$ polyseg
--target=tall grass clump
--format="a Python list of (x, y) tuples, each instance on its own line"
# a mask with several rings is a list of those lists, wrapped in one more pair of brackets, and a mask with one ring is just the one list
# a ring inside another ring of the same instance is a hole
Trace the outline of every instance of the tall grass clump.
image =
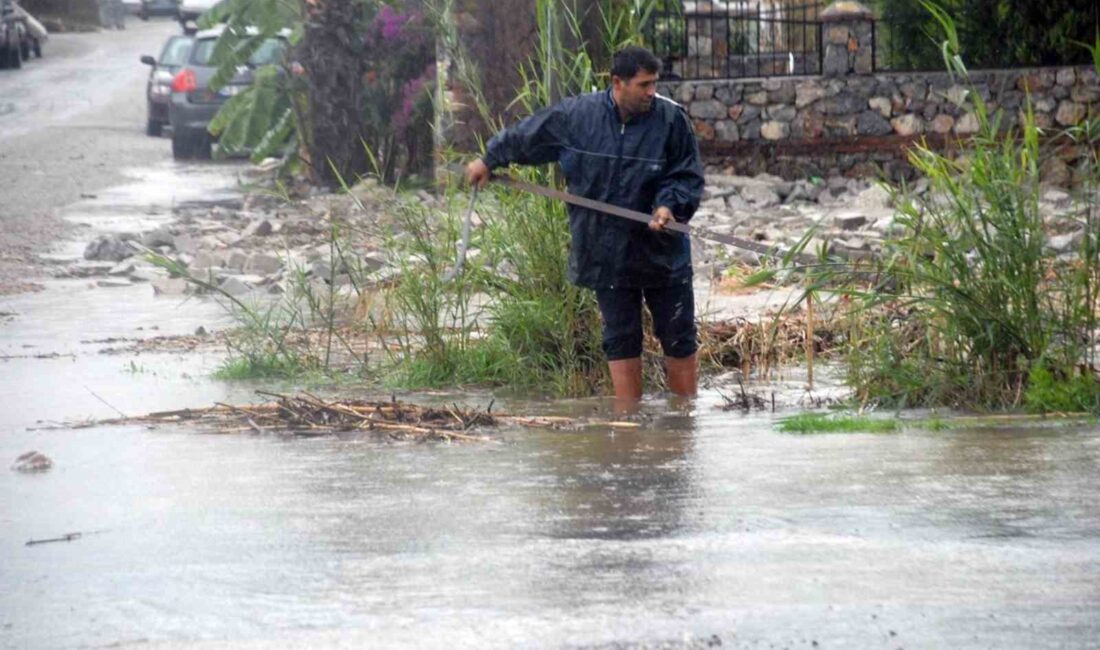
[[(959, 108), (976, 116), (980, 128), (956, 159), (943, 155), (923, 144), (910, 151), (909, 161), (930, 183), (924, 196), (896, 195), (896, 222), (903, 233), (887, 242), (887, 254), (874, 271), (879, 283), (869, 289), (835, 269), (815, 274), (816, 285), (836, 287), (853, 299), (860, 314), (852, 331), (847, 357), (849, 379), (861, 401), (897, 405), (949, 405), (1003, 408), (1025, 406), (1034, 410), (1100, 410), (1100, 391), (1096, 365), (1098, 289), (1100, 285), (1100, 239), (1093, 206), (1100, 179), (1095, 124), (1085, 123), (1068, 135), (1084, 142), (1089, 158), (1083, 182), (1074, 190), (1080, 205), (1071, 217), (1081, 237), (1073, 253), (1060, 255), (1051, 248), (1049, 225), (1040, 211), (1041, 132), (1028, 105), (1015, 128), (1003, 129), (1001, 111), (992, 111), (972, 85), (966, 105)], [(926, 5), (947, 34), (942, 50), (950, 74), (969, 85), (967, 70), (958, 54), (958, 41), (951, 19), (934, 5)]]
[[(584, 395), (599, 391), (608, 382), (601, 345), (599, 313), (593, 293), (572, 285), (567, 278), (569, 242), (568, 216), (564, 204), (490, 185), (476, 204), (480, 225), (473, 233), (469, 246), (476, 254), (452, 283), (442, 280), (454, 260), (466, 200), (454, 184), (445, 189), (444, 203), (448, 206), (441, 220), (430, 212), (413, 208), (404, 212), (398, 230), (404, 232), (393, 248), (398, 258), (407, 260), (391, 297), (396, 320), (404, 323), (395, 380), (408, 387), (451, 385), (469, 383), (543, 389), (553, 394)], [(538, 38), (533, 56), (521, 68), (523, 84), (514, 102), (528, 114), (571, 94), (594, 91), (607, 83), (606, 75), (599, 72), (608, 62), (594, 60), (584, 45), (581, 19), (558, 0), (537, 0)], [(638, 38), (648, 3), (638, 0), (626, 3), (607, 0), (599, 5), (603, 42), (598, 50), (607, 54)], [(503, 127), (478, 92), (477, 71), (461, 49), (448, 19), (451, 4), (445, 0), (434, 4), (444, 43), (483, 120), (497, 129)], [(511, 173), (536, 184), (562, 185), (552, 166), (518, 168)], [(582, 43), (582, 47), (567, 47), (567, 43)]]

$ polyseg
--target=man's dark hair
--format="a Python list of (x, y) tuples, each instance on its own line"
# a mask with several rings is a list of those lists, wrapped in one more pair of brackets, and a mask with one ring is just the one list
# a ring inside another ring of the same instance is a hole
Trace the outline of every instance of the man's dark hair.
[(660, 69), (660, 61), (653, 53), (644, 47), (636, 46), (628, 46), (614, 54), (611, 75), (619, 77), (624, 80), (631, 80), (641, 69), (655, 75)]

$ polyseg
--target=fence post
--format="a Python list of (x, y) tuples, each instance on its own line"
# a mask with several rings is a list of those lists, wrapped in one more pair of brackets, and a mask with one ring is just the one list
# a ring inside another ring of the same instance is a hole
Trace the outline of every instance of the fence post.
[(873, 12), (860, 2), (842, 0), (833, 3), (821, 13), (824, 34), (822, 75), (829, 77), (841, 76), (853, 74), (872, 74), (874, 67), (874, 51)]

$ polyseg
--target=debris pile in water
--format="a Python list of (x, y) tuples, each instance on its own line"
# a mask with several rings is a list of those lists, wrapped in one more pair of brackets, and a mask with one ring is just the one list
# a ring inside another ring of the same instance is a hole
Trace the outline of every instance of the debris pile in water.
[(310, 394), (290, 395), (257, 391), (261, 395), (275, 399), (270, 402), (240, 406), (219, 403), (207, 409), (190, 409), (153, 413), (145, 416), (115, 420), (114, 423), (180, 423), (185, 422), (209, 425), (221, 434), (253, 430), (258, 433), (279, 432), (303, 436), (322, 435), (353, 431), (375, 431), (388, 434), (391, 438), (421, 441), (484, 441), (488, 438), (469, 434), (476, 427), (495, 426), (498, 420), (487, 411), (475, 411), (458, 407), (430, 408), (393, 400), (387, 401), (347, 400), (327, 401)]

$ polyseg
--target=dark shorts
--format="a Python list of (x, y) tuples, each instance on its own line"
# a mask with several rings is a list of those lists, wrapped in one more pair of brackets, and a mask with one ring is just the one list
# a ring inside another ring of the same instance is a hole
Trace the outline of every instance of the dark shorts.
[(676, 285), (644, 289), (628, 288), (596, 289), (596, 296), (604, 320), (603, 339), (603, 348), (609, 361), (640, 357), (643, 349), (642, 306), (643, 298), (653, 318), (655, 333), (661, 344), (665, 355), (672, 358), (683, 358), (691, 356), (697, 350), (693, 287), (691, 281)]

